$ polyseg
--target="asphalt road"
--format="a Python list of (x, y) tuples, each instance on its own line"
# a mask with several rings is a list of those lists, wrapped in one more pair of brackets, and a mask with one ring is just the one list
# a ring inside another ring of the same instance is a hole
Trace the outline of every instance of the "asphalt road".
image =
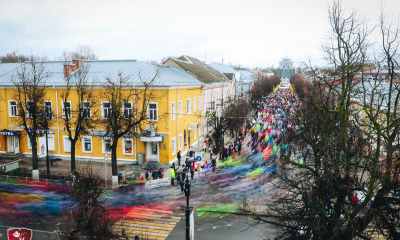
[[(238, 215), (229, 215), (227, 216), (211, 218), (194, 219), (195, 226), (194, 239), (199, 240), (221, 239), (238, 240), (244, 240), (242, 239), (251, 240), (261, 240), (263, 235), (264, 229), (262, 229), (262, 226), (248, 229), (249, 225), (253, 221), (250, 217), (246, 216)], [(183, 217), (181, 220), (171, 232), (169, 236), (165, 240), (172, 240), (185, 239), (185, 227), (186, 221)]]

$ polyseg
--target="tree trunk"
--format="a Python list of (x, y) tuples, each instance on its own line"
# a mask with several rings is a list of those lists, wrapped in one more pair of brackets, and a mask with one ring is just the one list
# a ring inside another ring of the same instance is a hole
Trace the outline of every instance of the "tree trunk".
[(117, 161), (117, 148), (118, 138), (113, 138), (112, 149), (111, 157), (112, 161), (112, 187), (118, 187), (118, 178)]
[(76, 141), (71, 141), (71, 173), (73, 173), (74, 172), (76, 168), (75, 163), (75, 159), (76, 145), (75, 147)]
[[(38, 180), (39, 178), (38, 164), (37, 147), (36, 136), (34, 137), (35, 141), (31, 141), (32, 149), (32, 178)], [(31, 140), (30, 138), (29, 140)]]

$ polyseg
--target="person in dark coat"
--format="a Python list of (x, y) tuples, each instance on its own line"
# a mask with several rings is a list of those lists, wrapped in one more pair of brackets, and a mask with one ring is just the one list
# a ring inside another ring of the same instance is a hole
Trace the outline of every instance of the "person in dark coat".
[(147, 171), (145, 175), (146, 180), (150, 180), (151, 176), (151, 174), (150, 169), (147, 169)]
[(155, 169), (152, 174), (153, 181), (154, 179), (155, 181), (158, 177), (158, 173), (156, 169)]
[(181, 164), (180, 159), (181, 161), (181, 156), (180, 149), (177, 154), (178, 162), (178, 166), (182, 165)]

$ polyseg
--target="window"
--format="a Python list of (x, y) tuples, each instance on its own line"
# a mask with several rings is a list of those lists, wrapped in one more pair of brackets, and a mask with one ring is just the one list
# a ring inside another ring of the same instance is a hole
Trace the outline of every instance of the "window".
[(17, 107), (17, 101), (11, 100), (9, 100), (9, 116), (12, 117), (16, 117), (18, 116)]
[(194, 135), (193, 133), (194, 137), (194, 140), (196, 140), (196, 137), (197, 129), (194, 129)]
[(188, 99), (187, 100), (187, 114), (191, 114), (191, 98), (190, 98)]
[(101, 102), (101, 106), (102, 118), (104, 119), (108, 119), (111, 115), (111, 103), (109, 102)]
[(184, 143), (186, 143), (186, 128), (184, 131)]
[(172, 102), (171, 105), (171, 120), (175, 120), (175, 102)]
[(71, 152), (71, 141), (69, 140), (69, 136), (64, 135), (63, 137), (64, 143), (64, 152)]
[(55, 135), (49, 135), (47, 136), (48, 144), (48, 150), (51, 151), (55, 151), (54, 136)]
[[(53, 115), (52, 105), (52, 101), (44, 101), (44, 110), (45, 114), (48, 119), (51, 119)], [(50, 151), (50, 148), (49, 149)]]
[(201, 128), (200, 123), (198, 127), (199, 131), (199, 134), (198, 134), (200, 138), (201, 134)]
[(179, 150), (182, 150), (183, 148), (182, 134), (179, 134)]
[(92, 137), (90, 136), (86, 136), (82, 138), (83, 148), (83, 152), (86, 153), (92, 153)]
[(193, 102), (193, 112), (196, 112), (197, 103), (196, 98), (197, 97), (194, 97)]
[(146, 120), (151, 121), (158, 121), (158, 103), (154, 102), (150, 102), (149, 104), (148, 102), (148, 114), (147, 118), (149, 118)]
[(183, 117), (182, 116), (182, 102), (181, 99), (178, 103), (178, 110), (179, 118)]
[(102, 140), (102, 152), (104, 153), (108, 152), (106, 153), (111, 153), (112, 151), (112, 139), (109, 137), (103, 137)]
[(82, 109), (83, 107), (82, 111), (83, 109), (82, 113), (84, 118), (86, 119), (90, 119), (91, 117), (91, 102), (87, 101), (83, 102), (82, 103)]
[(27, 118), (31, 118), (34, 113), (35, 110), (34, 107), (33, 101), (26, 101), (26, 108)]
[(176, 153), (176, 138), (174, 137), (173, 136), (171, 145), (172, 151), (172, 155), (175, 155)]
[(201, 96), (199, 96), (198, 99), (198, 108), (201, 113), (202, 108), (201, 110)]
[(124, 102), (123, 105), (123, 117), (126, 119), (131, 119), (133, 116), (132, 102)]
[(66, 117), (65, 113), (67, 112), (67, 114), (68, 118), (72, 118), (71, 102), (72, 101), (62, 101), (62, 117), (64, 118)]
[(133, 139), (131, 138), (123, 138), (123, 154), (126, 155), (133, 155)]

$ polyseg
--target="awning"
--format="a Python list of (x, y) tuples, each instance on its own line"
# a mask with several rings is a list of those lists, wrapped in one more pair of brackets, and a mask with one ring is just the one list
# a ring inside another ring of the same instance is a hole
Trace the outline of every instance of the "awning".
[(140, 141), (145, 142), (162, 142), (164, 140), (164, 136), (142, 136), (144, 135), (140, 136)]
[(17, 131), (3, 130), (4, 131), (0, 131), (0, 135), (11, 136), (17, 136), (21, 135), (21, 131)]

